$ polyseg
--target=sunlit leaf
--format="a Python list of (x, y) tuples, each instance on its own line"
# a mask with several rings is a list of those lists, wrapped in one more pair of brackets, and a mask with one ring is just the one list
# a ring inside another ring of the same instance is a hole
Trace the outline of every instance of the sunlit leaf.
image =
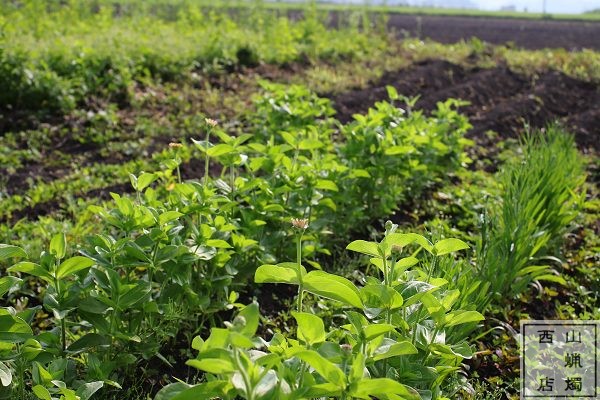
[(348, 305), (360, 308), (362, 308), (362, 303), (359, 292), (355, 285), (347, 279), (345, 278), (322, 271), (310, 271), (304, 278), (304, 289), (314, 294), (327, 298), (339, 301)]
[(61, 259), (65, 257), (66, 251), (66, 237), (64, 233), (55, 234), (51, 240), (49, 250), (57, 259)]
[(461, 240), (453, 238), (445, 239), (438, 242), (434, 245), (434, 253), (438, 256), (444, 255), (450, 253), (469, 248), (467, 244)]
[(0, 261), (3, 261), (10, 258), (25, 258), (28, 256), (27, 255), (25, 251), (19, 247), (5, 244), (0, 244)]
[(297, 312), (292, 312), (292, 316), (296, 319), (298, 326), (297, 335), (299, 339), (311, 346), (318, 343), (324, 342), (326, 338), (324, 324), (321, 318), (314, 314)]
[(60, 264), (57, 270), (57, 279), (63, 279), (76, 273), (77, 272), (90, 267), (95, 264), (95, 261), (89, 258), (81, 256), (76, 256), (66, 260)]
[(370, 242), (362, 240), (357, 240), (350, 243), (345, 249), (376, 257), (381, 257), (379, 251), (378, 244), (374, 242)]
[[(255, 271), (255, 283), (281, 283), (294, 284), (298, 285), (299, 283), (297, 271), (298, 271), (298, 264), (290, 263), (283, 263), (276, 265), (272, 265), (268, 264), (262, 265)], [(301, 266), (300, 270), (302, 276), (306, 275), (306, 269)]]

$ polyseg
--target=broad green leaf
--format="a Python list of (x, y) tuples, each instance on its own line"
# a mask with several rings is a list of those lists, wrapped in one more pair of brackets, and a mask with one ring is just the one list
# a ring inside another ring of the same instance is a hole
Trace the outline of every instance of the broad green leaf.
[(308, 313), (292, 312), (293, 317), (296, 319), (298, 325), (297, 334), (298, 338), (311, 346), (318, 343), (324, 342), (326, 338), (326, 335), (322, 319), (316, 315)]
[[(277, 265), (272, 265), (268, 264), (262, 265), (255, 271), (255, 283), (276, 283), (299, 284), (297, 272), (298, 268), (298, 264), (292, 263), (282, 263)], [(306, 275), (306, 269), (301, 265), (301, 276)]]
[(314, 294), (327, 298), (340, 301), (341, 302), (355, 307), (362, 308), (363, 305), (358, 290), (354, 284), (345, 278), (322, 271), (310, 271), (304, 278), (304, 289)]
[(444, 297), (441, 300), (441, 302), (446, 311), (450, 311), (452, 307), (455, 303), (460, 297), (460, 292), (458, 289), (454, 289), (444, 293)]
[(391, 86), (392, 85), (387, 85), (386, 88), (387, 93), (390, 100), (394, 101), (399, 99), (399, 95), (395, 87)]
[(18, 283), (21, 282), (21, 279), (11, 276), (6, 276), (2, 278), (0, 278), (0, 297), (1, 297), (6, 293), (14, 286)]
[(223, 349), (227, 344), (228, 339), (229, 335), (229, 330), (224, 328), (211, 328), (211, 333), (202, 346), (204, 350), (219, 349)]
[(54, 283), (54, 279), (51, 274), (39, 265), (31, 262), (20, 262), (7, 269), (7, 271), (12, 272), (20, 272), (35, 276), (44, 280), (50, 283)]
[(427, 251), (431, 253), (433, 248), (431, 242), (421, 235), (413, 233), (404, 234), (398, 233), (391, 233), (383, 240), (390, 248), (397, 247), (401, 248), (406, 246), (412, 243), (416, 243), (422, 247)]
[(227, 249), (232, 247), (229, 243), (224, 240), (218, 239), (211, 239), (206, 242), (206, 245), (211, 247)]
[(381, 308), (393, 310), (399, 308), (403, 305), (403, 298), (395, 289), (381, 284), (369, 284), (360, 289), (360, 293), (364, 306), (371, 308)]
[(76, 393), (80, 400), (89, 400), (97, 391), (103, 387), (104, 383), (103, 381), (96, 381), (92, 382), (85, 383), (78, 387)]
[(89, 258), (81, 256), (76, 256), (66, 260), (60, 264), (57, 270), (57, 279), (63, 279), (74, 274), (79, 271), (90, 267), (95, 264), (95, 261)]
[(52, 398), (50, 392), (44, 386), (40, 385), (37, 385), (32, 388), (32, 390), (37, 397), (42, 400), (52, 400)]
[(474, 322), (478, 322), (484, 320), (485, 318), (483, 315), (476, 311), (464, 311), (458, 310), (460, 311), (454, 311), (447, 314), (444, 319), (445, 323), (444, 325), (448, 327), (466, 323)]
[(347, 372), (348, 378), (348, 382), (354, 382), (361, 379), (365, 374), (365, 370), (366, 356), (360, 352), (355, 355), (350, 369), (348, 373)]
[(308, 398), (312, 399), (317, 398), (322, 398), (339, 397), (341, 393), (341, 389), (336, 385), (332, 383), (323, 383), (321, 384), (311, 385), (306, 392), (302, 398)]
[(291, 134), (287, 132), (283, 131), (281, 132), (280, 133), (281, 137), (283, 138), (285, 142), (294, 148), (296, 148), (297, 144), (297, 139)]
[(381, 335), (394, 331), (395, 328), (394, 325), (388, 324), (370, 324), (364, 327), (364, 335), (367, 341), (370, 341)]
[(376, 257), (381, 257), (379, 250), (378, 244), (374, 242), (370, 242), (362, 240), (357, 240), (350, 243), (345, 249)]
[(407, 400), (420, 400), (421, 398), (417, 391), (389, 378), (377, 378), (375, 379), (364, 379), (352, 386), (351, 395), (364, 399), (369, 399), (372, 397), (379, 397), (391, 394), (397, 395)]
[(141, 192), (158, 178), (157, 174), (152, 173), (148, 173), (144, 172), (137, 179), (137, 186), (136, 190)]
[(102, 346), (106, 346), (110, 345), (111, 340), (107, 337), (100, 335), (96, 333), (88, 333), (74, 342), (69, 346), (68, 345), (67, 351), (73, 353), (78, 353), (90, 349), (94, 347)]
[(367, 171), (363, 169), (352, 169), (350, 173), (350, 177), (355, 178), (371, 178), (371, 176), (368, 171)]
[(467, 244), (461, 240), (453, 238), (445, 239), (438, 242), (434, 245), (434, 254), (438, 256), (469, 248)]
[(364, 326), (368, 325), (369, 323), (365, 316), (363, 314), (353, 311), (345, 311), (345, 313), (348, 319), (351, 323), (351, 325), (356, 331), (357, 332), (364, 332)]
[(318, 189), (325, 190), (333, 191), (337, 192), (339, 190), (337, 186), (333, 181), (329, 180), (319, 179), (321, 180), (318, 180), (315, 187)]
[(411, 256), (410, 257), (406, 257), (399, 260), (395, 263), (394, 268), (394, 273), (398, 276), (404, 272), (407, 269), (417, 264), (420, 261), (416, 258)]
[(124, 310), (134, 305), (139, 302), (143, 299), (149, 294), (151, 290), (151, 286), (149, 282), (145, 281), (138, 281), (138, 283), (129, 285), (121, 285), (121, 294), (118, 300), (118, 306), (120, 310)]
[(21, 349), (23, 357), (28, 361), (33, 361), (43, 350), (42, 345), (37, 340), (30, 338), (25, 341)]
[[(33, 364), (33, 369), (32, 373), (34, 377), (34, 382), (41, 382), (45, 385), (49, 385), (55, 378), (50, 371), (43, 366), (40, 362), (35, 361)], [(50, 367), (51, 363), (50, 365), (47, 367)]]
[(204, 153), (206, 153), (209, 148), (213, 146), (214, 145), (210, 142), (206, 140), (199, 140), (191, 139), (194, 144), (198, 149)]
[(420, 299), (428, 313), (438, 324), (444, 322), (445, 310), (443, 306), (436, 297), (431, 294), (432, 293), (427, 292), (422, 295), (421, 299)]
[(404, 341), (396, 343), (389, 345), (382, 345), (374, 352), (373, 357), (373, 361), (378, 361), (387, 358), (400, 356), (404, 355), (417, 354), (418, 352), (417, 348), (409, 341)]
[(127, 254), (132, 257), (141, 262), (149, 264), (152, 262), (150, 258), (141, 247), (137, 243), (132, 241), (125, 244), (124, 248)]
[(2, 386), (6, 387), (10, 385), (12, 381), (12, 374), (11, 370), (4, 362), (0, 361), (0, 382)]
[(193, 338), (192, 342), (191, 347), (196, 350), (201, 351), (204, 349), (204, 340), (199, 336), (197, 336)]
[(412, 146), (407, 145), (403, 146), (397, 145), (396, 146), (392, 146), (386, 149), (385, 150), (385, 155), (389, 155), (391, 156), (403, 154), (409, 154), (414, 152), (415, 148)]
[(233, 363), (230, 359), (194, 359), (186, 361), (186, 365), (190, 366), (197, 369), (214, 374), (223, 374), (230, 373), (235, 371), (235, 367)]
[(253, 348), (254, 344), (250, 338), (237, 332), (230, 332), (229, 337), (230, 344), (234, 347), (240, 349), (248, 349)]
[[(64, 396), (61, 396), (61, 400), (79, 400), (74, 390), (66, 388), (66, 385), (61, 381), (53, 380), (52, 383), (59, 387), (59, 393)], [(58, 384), (60, 381), (60, 387)]]
[(285, 210), (285, 208), (279, 204), (271, 204), (267, 205), (262, 209), (266, 212), (272, 213), (279, 212), (284, 212)]
[(57, 259), (61, 259), (65, 257), (66, 253), (66, 237), (64, 233), (57, 233), (51, 240), (49, 250)]
[(370, 259), (370, 262), (374, 265), (383, 273), (385, 273), (385, 270), (383, 260), (382, 258), (376, 258), (374, 257)]
[(450, 354), (461, 358), (468, 359), (472, 358), (473, 353), (469, 345), (463, 342), (463, 343), (456, 345), (449, 345), (438, 343), (434, 343), (429, 346), (432, 352), (439, 354)]
[(207, 154), (211, 157), (217, 157), (231, 153), (235, 151), (234, 147), (228, 144), (217, 144), (207, 150)]
[(166, 386), (159, 391), (153, 400), (189, 400), (212, 399), (212, 398), (222, 396), (225, 391), (224, 389), (227, 385), (227, 382), (223, 381), (213, 381), (209, 382), (203, 383), (194, 386), (181, 382), (172, 383)]
[(25, 251), (19, 247), (5, 244), (0, 244), (0, 261), (3, 261), (10, 258), (25, 258), (28, 256), (27, 255)]
[(168, 223), (177, 219), (183, 215), (182, 213), (174, 210), (172, 210), (163, 213), (159, 215), (159, 224), (162, 226)]
[(250, 337), (254, 335), (259, 325), (259, 321), (260, 317), (258, 304), (254, 302), (244, 307), (238, 314), (234, 320), (234, 328), (242, 334)]
[(325, 145), (321, 141), (314, 139), (303, 139), (299, 144), (298, 148), (301, 150), (311, 150), (321, 148)]
[(175, 382), (177, 383), (172, 383), (165, 386), (158, 392), (154, 398), (154, 400), (171, 400), (175, 398), (184, 392), (193, 387), (192, 385), (182, 382)]
[(294, 353), (292, 355), (308, 363), (318, 373), (329, 382), (334, 384), (341, 388), (345, 387), (345, 375), (339, 367), (327, 360), (318, 353), (311, 350), (302, 350)]

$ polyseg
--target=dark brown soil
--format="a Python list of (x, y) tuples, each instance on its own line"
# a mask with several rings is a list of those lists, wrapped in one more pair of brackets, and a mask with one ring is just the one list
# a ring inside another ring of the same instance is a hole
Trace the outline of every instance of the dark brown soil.
[(512, 43), (517, 46), (529, 49), (555, 48), (576, 49), (586, 48), (600, 50), (600, 23), (579, 21), (538, 20), (505, 18), (470, 17), (450, 16), (423, 16), (396, 14), (391, 14), (389, 20), (389, 26), (397, 30), (401, 36), (407, 34), (412, 37), (427, 38), (444, 43), (453, 43), (475, 37), (493, 44), (501, 44)]
[(332, 97), (339, 119), (343, 122), (350, 121), (354, 113), (363, 113), (377, 101), (387, 100), (386, 85), (394, 86), (400, 94), (407, 96), (420, 96), (415, 107), (429, 111), (435, 109), (436, 103), (452, 97), (468, 100), (471, 104), (461, 109), (473, 126), (467, 136), (477, 139), (479, 145), (492, 145), (485, 133), (491, 129), (504, 138), (519, 136), (526, 125), (539, 129), (552, 122), (559, 122), (575, 135), (578, 146), (583, 150), (600, 150), (600, 88), (598, 84), (578, 80), (556, 71), (543, 72), (535, 79), (516, 74), (504, 66), (487, 69), (475, 68), (471, 69), (440, 60), (428, 60), (413, 65), (409, 68), (388, 73), (365, 89), (360, 89)]

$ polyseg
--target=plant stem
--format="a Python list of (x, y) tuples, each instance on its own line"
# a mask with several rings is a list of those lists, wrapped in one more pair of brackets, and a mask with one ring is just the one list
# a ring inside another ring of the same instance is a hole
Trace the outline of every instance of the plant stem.
[(62, 344), (62, 348), (63, 354), (66, 350), (66, 323), (65, 318), (62, 318), (61, 321), (61, 332)]
[(301, 269), (301, 260), (302, 248), (301, 244), (303, 233), (303, 229), (297, 236), (296, 252), (297, 254), (297, 273), (299, 285), (298, 289), (297, 310), (298, 312), (302, 312), (303, 290), (303, 285)]
[[(66, 322), (64, 316), (61, 320), (61, 334), (62, 348), (63, 356), (66, 349)], [(60, 284), (60, 281), (57, 276), (57, 271), (55, 271), (54, 274), (54, 283), (57, 296), (59, 302), (59, 306), (62, 299)]]
[(208, 183), (209, 169), (209, 160), (210, 158), (208, 154), (208, 151), (210, 143), (209, 139), (210, 139), (211, 128), (208, 128), (207, 132), (206, 143), (206, 147), (205, 166), (204, 183), (204, 187), (206, 188)]
[(17, 352), (19, 356), (16, 363), (17, 371), (17, 375), (19, 380), (18, 384), (19, 388), (19, 400), (25, 400), (25, 370), (24, 361), (22, 357), (21, 350), (21, 346), (18, 344), (16, 344), (17, 348)]
[(250, 379), (247, 374), (247, 372), (241, 362), (239, 355), (238, 349), (234, 346), (233, 347), (234, 359), (237, 367), (243, 379), (246, 390), (246, 400), (254, 400), (254, 394)]
[(234, 199), (235, 191), (235, 170), (233, 164), (230, 167), (230, 178), (231, 196), (231, 201), (235, 200)]

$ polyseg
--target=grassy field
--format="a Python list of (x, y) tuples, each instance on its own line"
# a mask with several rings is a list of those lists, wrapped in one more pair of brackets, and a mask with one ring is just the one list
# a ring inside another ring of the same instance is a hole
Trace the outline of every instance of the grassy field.
[[(225, 13), (221, 8), (188, 1), (71, 2), (9, 2), (0, 4), (0, 296), (0, 398), (19, 399), (307, 399), (311, 398), (468, 399), (519, 398), (519, 364), (514, 330), (525, 318), (598, 319), (598, 251), (600, 244), (596, 154), (580, 121), (593, 121), (595, 111), (579, 98), (595, 91), (600, 81), (600, 54), (593, 51), (525, 50), (471, 40), (449, 45), (409, 38), (401, 42), (386, 30), (385, 19), (352, 8), (336, 30), (329, 28), (321, 7), (304, 9), (305, 17), (291, 21), (276, 5), (259, 2)], [(538, 125), (527, 134), (521, 120), (528, 116)], [(471, 105), (446, 94), (472, 94)], [(487, 114), (502, 109), (530, 114)], [(505, 88), (493, 87), (494, 77), (502, 77)], [(482, 129), (494, 117), (496, 129)], [(554, 104), (568, 104), (569, 113)]]

